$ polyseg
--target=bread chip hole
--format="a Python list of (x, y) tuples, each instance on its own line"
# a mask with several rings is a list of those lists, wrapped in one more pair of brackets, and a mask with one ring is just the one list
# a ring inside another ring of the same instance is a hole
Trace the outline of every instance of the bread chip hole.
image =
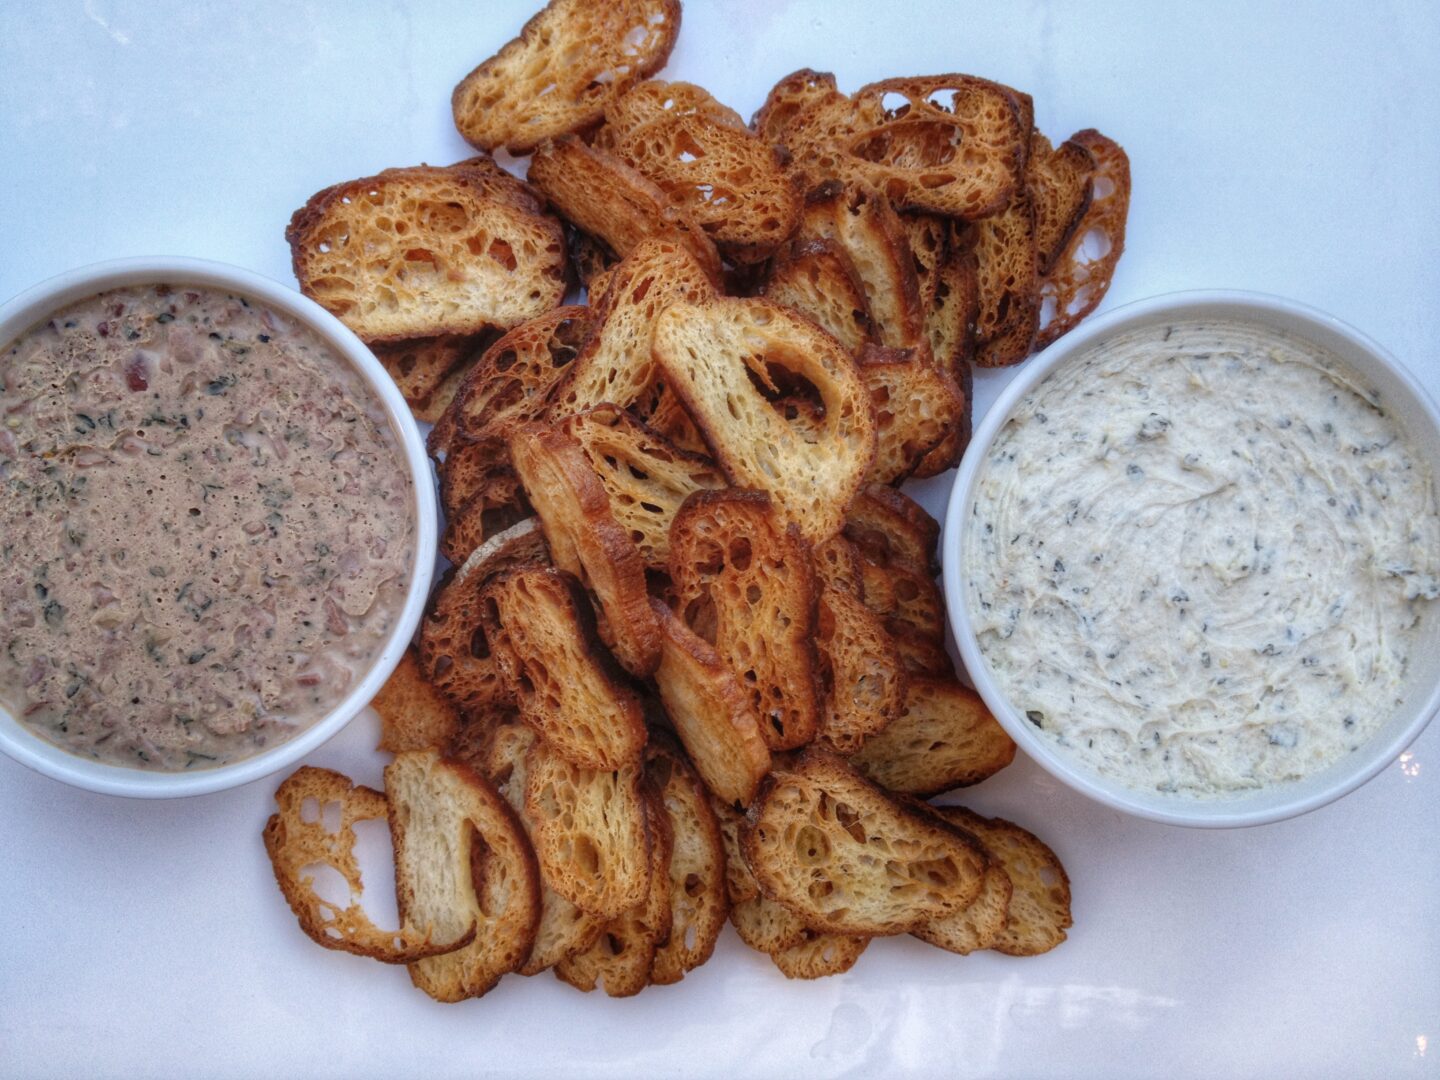
[(571, 852), (571, 861), (577, 872), (582, 875), (589, 878), (596, 878), (600, 874), (602, 861), (599, 851), (594, 842), (590, 837), (582, 835), (575, 838)]
[(685, 608), (684, 621), (691, 631), (711, 645), (715, 645), (718, 634), (718, 613), (714, 601), (708, 596), (703, 596), (688, 603)]
[(301, 821), (307, 824), (314, 824), (320, 820), (320, 809), (319, 800), (313, 797), (308, 797), (302, 801), (299, 815)]
[(1093, 186), (1092, 201), (1100, 201), (1114, 194), (1116, 190), (1116, 185), (1113, 179), (1107, 175), (1102, 174), (1096, 176), (1093, 180)]
[(1096, 262), (1106, 257), (1111, 249), (1111, 241), (1107, 233), (1097, 229), (1091, 229), (1085, 233), (1080, 243), (1075, 247), (1077, 261), (1084, 263)]
[(806, 825), (799, 830), (794, 841), (796, 856), (802, 865), (818, 866), (828, 862), (831, 854), (831, 845), (825, 833), (814, 825)]
[(626, 947), (624, 941), (619, 937), (613, 933), (605, 933), (605, 944), (608, 952), (614, 957), (618, 957), (624, 953)]
[(926, 99), (927, 103), (934, 107), (951, 114), (956, 112), (958, 93), (955, 89), (943, 89), (932, 92)]
[(752, 561), (752, 547), (748, 537), (741, 536), (732, 539), (728, 546), (726, 557), (731, 568), (737, 571), (744, 571), (749, 569)]
[(694, 873), (688, 873), (685, 879), (683, 888), (687, 896), (694, 898), (700, 896), (704, 890), (704, 883), (700, 876)]
[(886, 120), (895, 120), (907, 114), (911, 108), (911, 102), (904, 94), (894, 91), (888, 91), (881, 97), (881, 106)]
[(486, 253), (489, 257), (500, 264), (508, 271), (513, 271), (517, 268), (518, 262), (512, 246), (503, 239), (497, 238), (490, 243)]
[(353, 899), (349, 884), (338, 870), (326, 863), (312, 863), (301, 868), (300, 875), (302, 880), (308, 876), (311, 880), (311, 888), (318, 902), (316, 909), (325, 921), (332, 922), (337, 918), (339, 912), (350, 906)]

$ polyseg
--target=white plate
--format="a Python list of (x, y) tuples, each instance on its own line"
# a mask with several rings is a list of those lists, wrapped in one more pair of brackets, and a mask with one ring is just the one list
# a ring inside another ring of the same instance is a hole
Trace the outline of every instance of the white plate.
[[(273, 884), (260, 842), (274, 781), (197, 799), (144, 804), (78, 792), (0, 760), (0, 904), (8, 930), (0, 960), (0, 1073), (28, 1076), (650, 1076), (1435, 1076), (1440, 1048), (1440, 785), (1440, 728), (1432, 726), (1403, 760), (1345, 800), (1289, 823), (1211, 834), (1128, 819), (1072, 793), (1026, 760), (966, 794), (966, 802), (1033, 827), (1054, 846), (1073, 876), (1076, 921), (1068, 942), (1044, 958), (954, 957), (906, 939), (875, 942), (846, 977), (791, 984), (727, 932), (713, 961), (678, 984), (620, 1002), (574, 992), (549, 976), (506, 980), (482, 1001), (439, 1007), (411, 988), (403, 971), (317, 948), (301, 934)], [(747, 115), (775, 79), (803, 65), (833, 70), (847, 90), (877, 77), (958, 69), (1001, 79), (1035, 94), (1038, 122), (1053, 137), (1092, 125), (1124, 142), (1135, 166), (1129, 242), (1107, 304), (1216, 283), (1294, 296), (1367, 330), (1440, 394), (1440, 219), (1429, 209), (1439, 165), (1430, 135), (1440, 126), (1440, 32), (1429, 4), (1408, 0), (1303, 13), (1277, 0), (1158, 5), (1142, 0), (1078, 4), (840, 3), (835, 0), (689, 0), (669, 75), (698, 82)], [(392, 165), (456, 160), (468, 153), (449, 121), (452, 85), (522, 24), (532, 8), (519, 0), (444, 0), (431, 4), (88, 0), (62, 5), (0, 4), (1, 297), (75, 265), (155, 251), (215, 258), (289, 281), (284, 222), (318, 188)], [(363, 717), (308, 759), (379, 784), (374, 722)], [(913, 485), (933, 514), (943, 513), (949, 478)], [(988, 408), (1011, 373), (979, 374), (976, 405)]]

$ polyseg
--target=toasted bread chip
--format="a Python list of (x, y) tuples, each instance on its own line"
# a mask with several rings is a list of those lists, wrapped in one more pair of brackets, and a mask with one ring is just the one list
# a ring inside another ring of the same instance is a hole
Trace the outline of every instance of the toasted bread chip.
[(587, 291), (587, 304), (596, 305), (603, 290), (599, 287), (619, 260), (604, 242), (574, 227), (568, 229), (570, 264), (579, 285)]
[(1014, 94), (1003, 86), (963, 74), (886, 80), (868, 85), (849, 98), (836, 92), (819, 93), (786, 123), (781, 140), (794, 159), (794, 168), (807, 189), (830, 179), (862, 181), (884, 193), (895, 206), (968, 219), (982, 218), (1000, 209), (1020, 184), (1029, 128), (1023, 127)]
[(402, 922), (431, 924), (450, 933), (474, 924), (475, 939), (463, 948), (409, 964), (412, 982), (438, 1001), (452, 1002), (485, 994), (507, 973), (520, 967), (532, 948), (540, 915), (540, 882), (535, 855), (515, 814), (489, 783), (465, 765), (444, 760), (432, 751), (411, 751), (400, 754), (384, 771), (391, 834), (395, 856), (397, 899)]
[(641, 902), (647, 894), (650, 856), (642, 789), (643, 769), (637, 764), (610, 771), (587, 770), (569, 763), (542, 739), (531, 748), (526, 757), (525, 810), (542, 876), (555, 891), (587, 913), (610, 921)]
[(472, 145), (488, 151), (503, 146), (513, 154), (526, 154), (547, 138), (585, 130), (602, 119), (607, 102), (663, 67), (675, 43), (681, 20), (680, 0), (623, 0), (599, 5), (581, 0), (554, 0), (527, 22), (518, 35), (464, 78), (453, 91), (452, 108), (457, 130)]
[(639, 84), (607, 109), (606, 143), (618, 157), (654, 182), (667, 195), (670, 205), (684, 213), (710, 237), (724, 256), (736, 263), (755, 263), (769, 256), (795, 229), (802, 204), (774, 149), (749, 131), (734, 113), (719, 105), (706, 91), (687, 83), (667, 84), (653, 81)]
[[(262, 836), (277, 882), (305, 934), (322, 946), (391, 963), (405, 963), (463, 948), (475, 938), (476, 921), (463, 925), (436, 924), (426, 921), (423, 927), (403, 920), (399, 931), (384, 931), (375, 926), (362, 907), (363, 886), (360, 869), (353, 853), (355, 822), (386, 817), (388, 806), (384, 794), (354, 784), (346, 777), (333, 771), (303, 766), (282, 783), (275, 796), (279, 809), (268, 821)], [(304, 871), (313, 866), (327, 867), (341, 874), (349, 888), (349, 902), (343, 911), (314, 893), (314, 876)], [(325, 808), (333, 804), (340, 808), (339, 828), (332, 832), (324, 824)]]
[[(935, 919), (913, 932), (916, 937), (933, 945), (961, 955), (992, 947), (999, 939), (1006, 927), (1013, 888), (1011, 880), (1002, 863), (984, 842), (989, 860), (981, 893), (970, 906), (959, 912)], [(923, 806), (927, 811), (938, 815), (953, 825), (975, 834), (970, 825), (977, 816), (960, 807), (942, 806)]]
[(802, 746), (813, 738), (821, 721), (822, 695), (816, 671), (815, 625), (818, 591), (810, 548), (794, 525), (784, 525), (767, 493), (732, 490), (699, 492), (687, 499), (672, 522), (670, 574), (681, 620), (691, 629), (710, 642), (749, 693), (763, 735), (772, 750)]
[(977, 322), (976, 364), (982, 367), (1008, 366), (1027, 358), (1035, 342), (1040, 312), (1039, 279), (1037, 269), (1035, 211), (1028, 193), (1021, 188), (1003, 211), (976, 223), (976, 254), (979, 276), (980, 307)]
[(450, 743), (461, 726), (460, 714), (450, 699), (425, 678), (415, 646), (406, 650), (394, 671), (371, 703), (381, 719), (381, 736), (378, 749), (397, 754), (407, 750), (442, 749)]
[(1094, 161), (1093, 198), (1069, 240), (1040, 285), (1041, 309), (1040, 328), (1034, 347), (1041, 350), (1070, 330), (1098, 306), (1108, 289), (1118, 260), (1123, 252), (1131, 183), (1128, 157), (1120, 145), (1092, 129), (1073, 134), (1070, 141), (1089, 151)]
[(899, 216), (898, 220), (905, 233), (916, 276), (921, 310), (927, 317), (935, 304), (942, 271), (949, 257), (952, 232), (950, 221), (935, 215), (919, 213), (909, 213)]
[(877, 342), (892, 348), (910, 348), (923, 341), (925, 309), (907, 232), (900, 218), (884, 197), (862, 186), (848, 185), (831, 200), (837, 238), (845, 249), (864, 287)]
[(963, 398), (961, 414), (943, 441), (926, 456), (913, 475), (916, 479), (935, 476), (958, 464), (971, 437), (973, 420), (973, 356), (979, 305), (978, 267), (972, 250), (956, 249), (953, 245), (944, 263), (936, 272), (935, 295), (926, 313), (926, 335), (937, 365), (951, 374)]
[(526, 504), (523, 489), (510, 461), (506, 441), (489, 433), (477, 437), (465, 435), (456, 439), (446, 448), (446, 458), (437, 466), (441, 508), (447, 516), (458, 516), (480, 507), (492, 512), (506, 512), (524, 508)]
[(863, 578), (862, 565), (858, 550), (843, 534), (837, 534), (813, 549), (817, 577), (823, 586), (835, 589), (858, 598), (863, 597)]
[(400, 390), (416, 419), (422, 422), (435, 423), (453, 399), (464, 376), (470, 369), (483, 341), (482, 336), (449, 335), (376, 345), (372, 351)]
[(742, 941), (752, 949), (774, 955), (801, 944), (809, 931), (802, 920), (787, 908), (759, 894), (757, 886), (756, 894), (751, 898), (735, 903), (730, 912), (730, 920)]
[(817, 641), (822, 683), (827, 690), (819, 735), (820, 742), (842, 754), (855, 753), (869, 738), (886, 729), (904, 710), (908, 680), (900, 654), (879, 616), (869, 610), (855, 593), (827, 583), (821, 590), (817, 628)]
[[(512, 469), (492, 477), (493, 482), (474, 494), (454, 516), (447, 519), (439, 544), (440, 553), (453, 564), (462, 564), (477, 550), (490, 540), (527, 520), (533, 520), (533, 512)], [(518, 489), (518, 495), (506, 495)]]
[(823, 933), (806, 928), (800, 942), (770, 955), (772, 960), (787, 978), (808, 980), (845, 973), (854, 965), (871, 940), (864, 936), (851, 936)]
[(590, 309), (566, 305), (519, 325), (493, 343), (466, 376), (451, 406), (437, 422), (426, 443), (432, 456), (440, 456), (460, 437), (481, 440), (490, 435), (503, 444), (511, 425), (538, 419), (548, 393), (577, 355), (593, 328)]
[(531, 517), (488, 539), (438, 585), (420, 627), (418, 660), (425, 678), (468, 716), (492, 705), (513, 703), (513, 696), (498, 668), (481, 619), (481, 592), (489, 579), (504, 570), (522, 566), (549, 566), (549, 553), (537, 521)]
[(943, 642), (945, 623), (944, 599), (934, 578), (898, 567), (882, 568), (865, 561), (862, 568), (864, 601), (867, 607), (881, 616), (888, 630), (893, 633), (906, 625), (935, 644)]
[(628, 672), (642, 679), (651, 675), (660, 663), (661, 631), (650, 606), (645, 562), (630, 533), (614, 518), (608, 489), (597, 474), (577, 440), (559, 426), (535, 424), (519, 428), (511, 438), (511, 456), (529, 498), (541, 520), (555, 565), (577, 577), (594, 595), (605, 618), (599, 634)]
[[(852, 360), (833, 338), (787, 308), (760, 299), (742, 300), (720, 298), (703, 305), (677, 303), (661, 314), (654, 327), (653, 349), (668, 386), (675, 391), (715, 452), (716, 459), (733, 484), (769, 490), (785, 514), (809, 538), (819, 543), (839, 530), (845, 508), (857, 490), (875, 454), (875, 432), (868, 397)], [(756, 384), (779, 399), (786, 396), (781, 384), (813, 390), (824, 413), (818, 422), (789, 423)]]
[(709, 796), (712, 810), (719, 826), (726, 860), (725, 874), (727, 899), (731, 906), (759, 896), (759, 889), (744, 859), (740, 842), (740, 834), (745, 821), (744, 814), (731, 803), (719, 797), (712, 792)]
[(647, 776), (662, 800), (674, 840), (668, 867), (672, 916), (668, 939), (656, 950), (650, 974), (652, 984), (673, 984), (710, 958), (728, 913), (725, 849), (718, 822), (705, 789), (674, 741), (653, 733), (647, 751)]
[(597, 327), (571, 368), (552, 392), (546, 411), (550, 418), (560, 418), (607, 402), (622, 408), (654, 397), (658, 371), (650, 349), (656, 319), (667, 306), (679, 300), (703, 301), (713, 295), (713, 286), (699, 264), (682, 246), (667, 240), (646, 240), (616, 267), (595, 316)]
[(557, 754), (585, 769), (611, 770), (639, 762), (646, 739), (640, 699), (596, 639), (595, 617), (582, 587), (573, 576), (552, 568), (521, 568), (504, 572), (484, 586), (479, 599), (481, 624), (503, 678), (519, 708), (521, 717), (544, 737)]
[(464, 162), (444, 169), (425, 166), (387, 170), (375, 176), (335, 185), (318, 193), (293, 216), (286, 233), (300, 290), (337, 316), (367, 342), (380, 343), (440, 335), (475, 334), (492, 327), (511, 327), (560, 304), (565, 288), (566, 252), (560, 223), (551, 216), (518, 205), (515, 196), (495, 193), (497, 182), (489, 170)]
[(964, 421), (966, 398), (951, 376), (933, 362), (928, 344), (921, 344), (918, 348), (894, 349), (865, 345), (858, 358), (858, 371), (870, 394), (878, 446), (868, 479), (875, 484), (895, 484), (915, 473), (930, 452)]
[(1006, 926), (989, 947), (1006, 954), (1019, 956), (1036, 955), (1046, 952), (1065, 940), (1067, 929), (1073, 925), (1070, 883), (1063, 866), (1053, 851), (1034, 835), (1016, 824), (1000, 818), (986, 818), (960, 807), (934, 807), (951, 822), (973, 833), (985, 846), (991, 857), (1003, 866), (1013, 885)]
[(789, 908), (812, 930), (851, 935), (889, 935), (909, 932), (940, 915), (963, 909), (975, 900), (983, 885), (986, 856), (966, 835), (896, 802), (832, 754), (812, 747), (802, 752), (790, 768), (771, 772), (750, 810), (742, 841), (746, 859), (763, 894)]
[(749, 804), (770, 765), (770, 756), (751, 697), (714, 647), (687, 628), (666, 605), (657, 600), (651, 602), (663, 632), (662, 660), (655, 677), (664, 708), (697, 771), (709, 789), (721, 800)]
[(836, 92), (835, 75), (804, 68), (787, 75), (773, 86), (761, 107), (753, 117), (750, 125), (764, 141), (774, 144), (781, 143), (785, 132), (792, 119), (806, 106), (819, 98)]
[(1037, 270), (1042, 276), (1048, 273), (1065, 248), (1090, 204), (1093, 194), (1094, 157), (1084, 146), (1072, 139), (1054, 149), (1044, 134), (1033, 132), (1026, 170), (1026, 184), (1036, 215)]
[(889, 791), (926, 797), (982, 781), (1012, 762), (1016, 746), (976, 693), (953, 679), (911, 678), (902, 713), (882, 731), (869, 739), (849, 761), (856, 769)]
[(884, 569), (897, 568), (932, 577), (939, 572), (938, 549), (940, 525), (921, 505), (895, 488), (871, 483), (854, 499), (847, 513), (844, 534), (854, 545), (863, 562)]
[(641, 902), (609, 922), (588, 949), (573, 954), (556, 964), (555, 973), (561, 980), (584, 992), (590, 992), (600, 985), (610, 997), (628, 997), (637, 994), (648, 985), (657, 950), (670, 937), (672, 922), (672, 882), (669, 870), (674, 844), (670, 821), (659, 796), (648, 784), (643, 789), (645, 817), (650, 839), (647, 891)]
[(761, 295), (800, 312), (834, 337), (853, 355), (873, 339), (868, 300), (854, 265), (842, 246), (836, 240), (814, 239), (800, 244), (776, 259), (761, 288)]
[(569, 137), (545, 143), (533, 156), (528, 176), (531, 182), (542, 191), (556, 210), (575, 227), (599, 239), (622, 260), (648, 239), (660, 240), (686, 249), (712, 284), (720, 282), (721, 262), (712, 240), (657, 184), (613, 154)]
[(902, 664), (909, 675), (942, 678), (952, 678), (955, 673), (954, 663), (946, 649), (943, 640), (906, 623), (895, 617), (882, 619), (888, 633), (900, 656)]
[[(547, 880), (541, 865), (541, 914), (534, 944), (526, 961), (519, 969), (520, 974), (530, 976), (549, 968), (570, 954), (588, 948), (596, 940), (604, 925), (604, 920), (583, 911), (553, 889)], [(527, 784), (526, 756), (538, 740), (535, 731), (522, 723), (512, 721), (497, 725), (490, 734), (480, 756), (480, 771), (488, 778), (510, 805), (529, 834), (529, 826), (525, 816), (525, 792)]]

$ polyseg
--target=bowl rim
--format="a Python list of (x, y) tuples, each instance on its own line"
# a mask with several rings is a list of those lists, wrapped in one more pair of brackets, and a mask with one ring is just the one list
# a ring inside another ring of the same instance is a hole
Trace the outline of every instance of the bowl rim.
[(46, 279), (0, 305), (0, 346), (9, 342), (48, 315), (68, 305), (112, 288), (146, 283), (189, 284), (237, 293), (261, 302), (314, 331), (357, 372), (380, 401), (396, 435), (411, 479), (416, 527), (415, 559), (401, 613), (373, 663), (340, 702), (313, 724), (279, 746), (231, 764), (192, 773), (150, 771), (92, 761), (50, 744), (29, 730), (0, 705), (0, 748), (14, 760), (48, 777), (96, 793), (137, 798), (173, 798), (206, 794), (237, 787), (268, 776), (298, 761), (337, 734), (367, 706), (401, 660), (423, 613), (434, 569), (438, 523), (433, 474), (423, 440), (403, 396), (368, 347), (335, 316), (294, 289), (252, 270), (212, 260), (175, 256), (140, 256), (85, 265)]
[(1129, 302), (1088, 320), (1040, 353), (1007, 385), (975, 429), (953, 482), (945, 512), (942, 536), (942, 571), (948, 623), (965, 667), (981, 697), (1018, 745), (1044, 770), (1076, 791), (1116, 810), (1158, 823), (1201, 828), (1235, 828), (1273, 823), (1313, 811), (1352, 792), (1387, 768), (1421, 733), (1440, 708), (1440, 679), (1423, 697), (1412, 717), (1389, 737), (1371, 748), (1372, 759), (1359, 769), (1337, 774), (1331, 783), (1297, 797), (1246, 810), (1243, 795), (1233, 803), (1199, 801), (1161, 808), (1139, 798), (1139, 792), (1109, 783), (1081, 765), (1071, 763), (1029, 728), (996, 684), (980, 651), (961, 580), (965, 521), (980, 470), (992, 443), (1022, 397), (1065, 363), (1105, 337), (1181, 313), (1263, 321), (1276, 316), (1322, 329), (1345, 340), (1355, 353), (1387, 369), (1440, 430), (1440, 408), (1417, 378), (1378, 342), (1349, 323), (1305, 303), (1263, 292), (1231, 289), (1206, 289), (1170, 292)]

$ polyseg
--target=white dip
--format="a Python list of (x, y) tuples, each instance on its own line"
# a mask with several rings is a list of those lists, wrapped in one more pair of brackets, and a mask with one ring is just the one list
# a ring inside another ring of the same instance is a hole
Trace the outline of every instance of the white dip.
[(1435, 617), (1440, 590), (1440, 520), (1431, 468), (1363, 382), (1323, 349), (1256, 324), (1191, 322), (1134, 331), (1101, 343), (1048, 377), (1019, 404), (983, 463), (962, 563), (981, 651), (1006, 697), (1048, 737), (1096, 770), (1133, 788), (1204, 795), (1237, 792), (1314, 773), (1360, 745), (1392, 714), (1421, 619)]

